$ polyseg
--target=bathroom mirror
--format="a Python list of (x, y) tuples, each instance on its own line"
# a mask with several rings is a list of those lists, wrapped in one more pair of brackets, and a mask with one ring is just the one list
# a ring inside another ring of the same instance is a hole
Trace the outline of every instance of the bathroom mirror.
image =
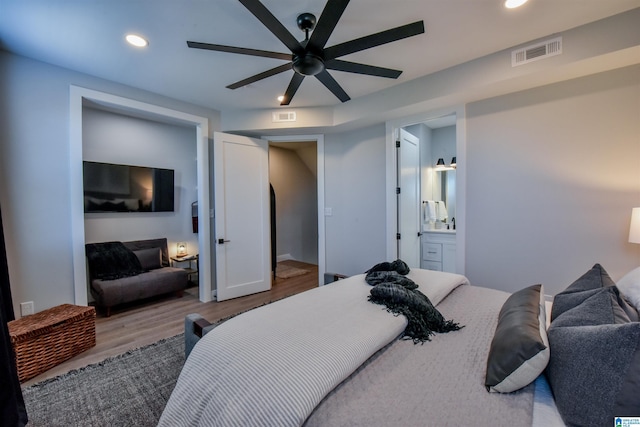
[(453, 218), (455, 218), (456, 200), (456, 170), (454, 169), (438, 171), (434, 167), (433, 176), (433, 200), (440, 200), (444, 201), (447, 211), (447, 222), (451, 223)]
[(448, 122), (440, 120), (445, 126), (436, 127), (428, 121), (426, 125), (431, 127), (431, 137), (429, 147), (430, 154), (428, 158), (431, 163), (430, 172), (431, 170), (430, 200), (443, 201), (446, 207), (446, 223), (451, 223), (456, 214), (456, 135), (455, 116)]

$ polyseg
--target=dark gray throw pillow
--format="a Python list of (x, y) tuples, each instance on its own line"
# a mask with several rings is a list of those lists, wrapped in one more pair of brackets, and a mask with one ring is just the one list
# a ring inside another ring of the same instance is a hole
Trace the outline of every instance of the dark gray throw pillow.
[(630, 319), (621, 303), (622, 299), (615, 285), (591, 289), (583, 283), (573, 287), (581, 290), (572, 294), (582, 294), (580, 303), (563, 311), (552, 320), (548, 333), (551, 355), (546, 373), (560, 414), (567, 425), (582, 426), (595, 426), (610, 425), (615, 417), (629, 416), (634, 417), (640, 416), (640, 323)]
[(147, 271), (161, 268), (162, 261), (160, 248), (152, 248), (148, 249), (145, 249), (133, 251), (133, 252), (139, 260), (143, 270)]
[(487, 364), (485, 384), (488, 391), (505, 393), (515, 391), (526, 386), (535, 380), (545, 369), (548, 363), (550, 355), (546, 331), (546, 316), (543, 287), (539, 284), (523, 289), (511, 295), (504, 304), (499, 314), (498, 323), (490, 348)]
[[(559, 316), (566, 311), (579, 305), (592, 296), (598, 293), (602, 288), (615, 287), (615, 283), (604, 268), (600, 264), (596, 263), (592, 268), (585, 273), (564, 290), (554, 297), (551, 315), (552, 322)], [(618, 292), (616, 296), (619, 307), (624, 310), (631, 321), (636, 321), (640, 320), (636, 309), (628, 303), (622, 295)]]

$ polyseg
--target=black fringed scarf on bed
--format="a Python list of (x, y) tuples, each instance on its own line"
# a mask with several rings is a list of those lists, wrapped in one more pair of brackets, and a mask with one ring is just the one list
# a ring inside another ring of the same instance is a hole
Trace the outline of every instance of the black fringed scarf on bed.
[(416, 343), (424, 343), (424, 341), (430, 341), (430, 337), (436, 332), (441, 333), (458, 330), (464, 327), (450, 320), (445, 320), (439, 311), (434, 307), (429, 298), (417, 289), (418, 285), (410, 279), (405, 276), (410, 270), (406, 263), (401, 260), (390, 262), (384, 262), (376, 265), (366, 272), (365, 281), (373, 287), (368, 298), (373, 303), (386, 306), (388, 311), (396, 315), (403, 315), (408, 319), (408, 324), (403, 333), (403, 338), (412, 340)]

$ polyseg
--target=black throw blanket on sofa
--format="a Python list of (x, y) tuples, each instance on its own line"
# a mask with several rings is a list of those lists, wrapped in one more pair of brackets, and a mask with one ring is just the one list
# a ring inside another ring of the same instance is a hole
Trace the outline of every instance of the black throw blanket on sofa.
[(365, 279), (367, 283), (373, 286), (368, 300), (374, 303), (386, 306), (388, 311), (396, 315), (403, 315), (408, 319), (408, 324), (403, 333), (403, 337), (410, 338), (416, 343), (423, 343), (430, 340), (430, 336), (436, 332), (441, 333), (458, 330), (463, 327), (450, 320), (445, 320), (441, 314), (433, 305), (426, 295), (420, 292), (417, 284), (405, 276), (410, 271), (408, 266), (401, 260), (390, 262), (379, 263), (367, 271)]
[(92, 274), (92, 279), (111, 280), (138, 275), (144, 271), (137, 256), (121, 242), (114, 242), (94, 243), (85, 245), (89, 268)]

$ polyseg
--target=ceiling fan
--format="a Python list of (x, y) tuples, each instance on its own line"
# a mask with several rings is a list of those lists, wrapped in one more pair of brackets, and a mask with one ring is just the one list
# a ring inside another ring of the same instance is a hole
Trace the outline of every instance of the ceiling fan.
[(292, 52), (283, 53), (191, 41), (187, 41), (188, 47), (209, 50), (279, 59), (290, 61), (285, 64), (225, 86), (230, 89), (236, 89), (277, 74), (293, 69), (295, 72), (284, 95), (280, 105), (289, 105), (305, 76), (314, 76), (342, 102), (348, 101), (350, 97), (330, 74), (327, 70), (334, 70), (396, 79), (403, 71), (341, 60), (337, 58), (356, 52), (416, 35), (424, 33), (424, 22), (419, 21), (325, 48), (327, 42), (350, 0), (328, 0), (319, 19), (310, 13), (302, 13), (297, 18), (297, 25), (305, 34), (305, 40), (299, 42), (274, 16), (259, 0), (238, 0)]

